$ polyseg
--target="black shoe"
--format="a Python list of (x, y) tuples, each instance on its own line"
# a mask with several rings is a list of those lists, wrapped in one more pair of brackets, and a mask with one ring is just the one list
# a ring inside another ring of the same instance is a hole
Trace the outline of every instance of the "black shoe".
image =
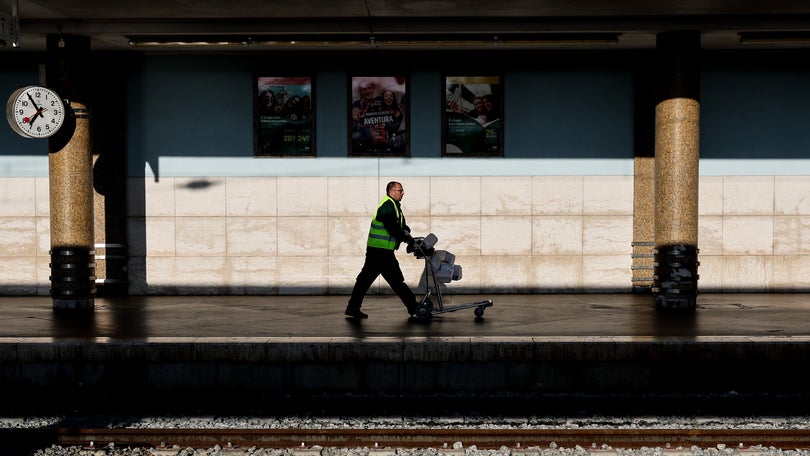
[(407, 307), (407, 311), (410, 316), (414, 316), (416, 313), (416, 311), (420, 303), (418, 302), (416, 302), (411, 305), (405, 306)]
[(347, 307), (344, 314), (349, 317), (351, 317), (357, 319), (364, 319), (368, 318), (368, 315), (360, 310), (359, 308), (353, 308)]

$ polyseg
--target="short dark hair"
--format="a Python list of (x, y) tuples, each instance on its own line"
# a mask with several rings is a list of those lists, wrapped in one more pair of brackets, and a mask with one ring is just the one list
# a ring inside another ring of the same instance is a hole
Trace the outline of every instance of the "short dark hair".
[(401, 185), (400, 183), (395, 181), (392, 181), (388, 183), (386, 187), (386, 194), (389, 194), (392, 188), (397, 185)]

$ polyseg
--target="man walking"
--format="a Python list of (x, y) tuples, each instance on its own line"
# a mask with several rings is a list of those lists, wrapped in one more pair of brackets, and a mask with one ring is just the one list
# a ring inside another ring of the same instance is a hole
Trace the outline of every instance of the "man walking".
[(403, 241), (412, 246), (413, 238), (410, 234), (410, 229), (406, 224), (400, 205), (404, 192), (402, 185), (398, 182), (393, 181), (386, 184), (386, 197), (383, 197), (371, 222), (368, 238), (364, 264), (357, 278), (345, 312), (346, 316), (358, 319), (368, 318), (368, 315), (360, 310), (364, 296), (374, 281), (381, 275), (400, 298), (407, 309), (409, 315), (414, 315), (418, 304), (414, 294), (404, 281), (404, 277), (394, 253)]

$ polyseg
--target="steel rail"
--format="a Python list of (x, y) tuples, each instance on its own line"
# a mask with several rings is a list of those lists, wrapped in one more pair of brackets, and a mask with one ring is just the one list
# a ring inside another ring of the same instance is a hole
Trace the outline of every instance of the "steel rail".
[(758, 446), (786, 449), (810, 449), (810, 429), (541, 429), (326, 429), (83, 429), (61, 428), (54, 431), (59, 445), (102, 446), (113, 443), (117, 446), (146, 447), (180, 447), (203, 448), (216, 446), (229, 447), (290, 448), (309, 449), (314, 447), (425, 448), (452, 448), (455, 442), (461, 442), (463, 446), (494, 449), (506, 446), (514, 449), (547, 448), (553, 444), (566, 448), (581, 447), (595, 451), (611, 448), (661, 447), (665, 448), (714, 447), (724, 445), (742, 450)]

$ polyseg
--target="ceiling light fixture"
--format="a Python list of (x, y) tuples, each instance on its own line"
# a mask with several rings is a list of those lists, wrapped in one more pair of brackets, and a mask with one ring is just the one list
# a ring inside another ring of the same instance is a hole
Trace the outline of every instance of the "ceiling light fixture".
[(210, 47), (231, 47), (236, 46), (247, 47), (298, 48), (353, 48), (416, 47), (455, 47), (516, 48), (539, 47), (559, 45), (613, 45), (619, 42), (620, 33), (526, 33), (501, 35), (427, 34), (412, 35), (400, 34), (391, 34), (371, 36), (365, 35), (313, 35), (303, 36), (281, 35), (240, 36), (228, 35), (198, 36), (128, 36), (130, 47), (173, 47), (177, 48)]

